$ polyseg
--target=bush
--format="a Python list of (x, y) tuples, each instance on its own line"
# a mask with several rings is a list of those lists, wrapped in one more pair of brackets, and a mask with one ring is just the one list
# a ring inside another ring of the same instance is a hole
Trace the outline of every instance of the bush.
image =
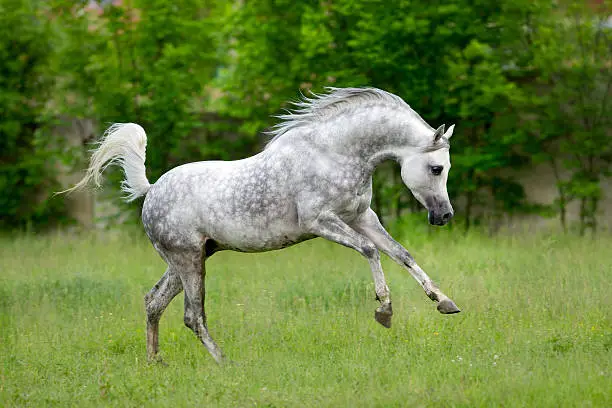
[(61, 219), (63, 205), (58, 201), (45, 200), (55, 186), (51, 158), (52, 153), (47, 149), (48, 136), (44, 129), (48, 121), (44, 118), (44, 106), (47, 101), (51, 84), (45, 72), (50, 54), (49, 32), (36, 3), (28, 0), (0, 0), (0, 55), (0, 135), (0, 219), (0, 228), (20, 228), (32, 225), (45, 225)]

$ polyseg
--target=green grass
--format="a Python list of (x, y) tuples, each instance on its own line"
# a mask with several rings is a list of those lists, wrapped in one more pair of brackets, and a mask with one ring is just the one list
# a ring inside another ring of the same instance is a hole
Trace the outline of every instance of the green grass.
[(363, 407), (476, 406), (537, 407), (612, 406), (612, 293), (612, 236), (601, 236), (596, 240), (549, 235), (488, 238), (474, 234), (466, 237), (446, 231), (411, 237), (404, 242), (420, 264), (462, 309), (461, 315), (441, 316), (413, 279), (387, 258), (383, 263), (391, 290), (395, 315), (391, 330), (379, 326), (373, 319), (376, 302), (367, 262), (350, 250), (318, 239), (283, 251), (261, 254), (220, 253), (207, 262), (207, 309), (211, 334), (234, 364), (219, 368), (182, 321), (182, 294), (175, 299), (160, 322), (160, 348), (167, 366), (146, 364), (143, 296), (162, 274), (165, 266), (141, 233), (107, 232), (98, 234), (0, 237), (0, 406), (257, 406), (280, 407), (330, 406)]

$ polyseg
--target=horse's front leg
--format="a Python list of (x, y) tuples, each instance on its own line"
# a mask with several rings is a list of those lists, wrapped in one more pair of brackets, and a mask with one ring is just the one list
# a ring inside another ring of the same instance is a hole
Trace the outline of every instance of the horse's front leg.
[(428, 297), (434, 301), (438, 302), (437, 310), (445, 314), (457, 313), (461, 311), (450, 298), (443, 294), (430, 278), (418, 265), (406, 249), (392, 238), (380, 223), (376, 214), (372, 209), (368, 209), (352, 226), (353, 228), (371, 240), (380, 250), (384, 252), (396, 262), (406, 268), (415, 279), (420, 283)]
[(376, 246), (371, 240), (355, 231), (337, 216), (331, 213), (327, 213), (305, 223), (309, 231), (314, 234), (353, 249), (357, 251), (365, 257), (369, 263), (375, 286), (376, 296), (381, 305), (376, 309), (375, 316), (376, 321), (388, 329), (391, 325), (392, 309), (389, 289), (386, 283), (380, 260), (380, 255)]

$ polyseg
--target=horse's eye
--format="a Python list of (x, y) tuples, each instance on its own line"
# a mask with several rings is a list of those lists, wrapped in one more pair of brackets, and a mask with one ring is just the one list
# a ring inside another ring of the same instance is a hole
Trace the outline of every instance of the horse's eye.
[(443, 166), (431, 166), (431, 173), (434, 175), (439, 175), (441, 174), (443, 170)]

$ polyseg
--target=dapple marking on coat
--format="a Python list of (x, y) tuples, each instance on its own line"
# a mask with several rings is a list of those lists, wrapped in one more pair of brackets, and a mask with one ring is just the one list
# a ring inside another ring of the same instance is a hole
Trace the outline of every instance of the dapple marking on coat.
[(456, 313), (460, 310), (432, 281), (418, 265), (408, 251), (387, 233), (370, 207), (372, 195), (372, 175), (377, 165), (388, 158), (400, 162), (402, 180), (420, 203), (426, 207), (430, 224), (445, 225), (454, 214), (445, 186), (450, 167), (449, 142), (454, 127), (433, 129), (398, 96), (375, 88), (329, 88), (326, 94), (306, 97), (295, 103), (296, 109), (278, 117), (283, 120), (270, 133), (274, 136), (263, 151), (251, 157), (235, 161), (207, 161), (184, 164), (165, 173), (152, 185), (145, 176), (146, 134), (141, 126), (131, 123), (114, 125), (107, 130), (93, 154), (86, 176), (72, 189), (84, 187), (92, 179), (99, 187), (101, 174), (109, 164), (118, 164), (124, 169), (126, 180), (121, 184), (128, 202), (146, 194), (142, 210), (144, 228), (154, 247), (168, 265), (166, 272), (145, 297), (147, 320), (147, 355), (150, 360), (158, 359), (158, 330), (160, 317), (170, 302), (181, 290), (185, 290), (184, 323), (193, 330), (218, 364), (224, 360), (222, 352), (209, 334), (204, 307), (205, 289), (205, 261), (216, 252), (223, 250), (258, 252), (284, 248), (315, 237), (322, 237), (356, 250), (368, 260), (380, 305), (375, 312), (375, 319), (386, 328), (391, 327), (392, 303), (381, 265), (379, 251), (384, 252), (409, 272), (423, 288), (428, 297), (438, 303), (437, 309), (444, 314)]

